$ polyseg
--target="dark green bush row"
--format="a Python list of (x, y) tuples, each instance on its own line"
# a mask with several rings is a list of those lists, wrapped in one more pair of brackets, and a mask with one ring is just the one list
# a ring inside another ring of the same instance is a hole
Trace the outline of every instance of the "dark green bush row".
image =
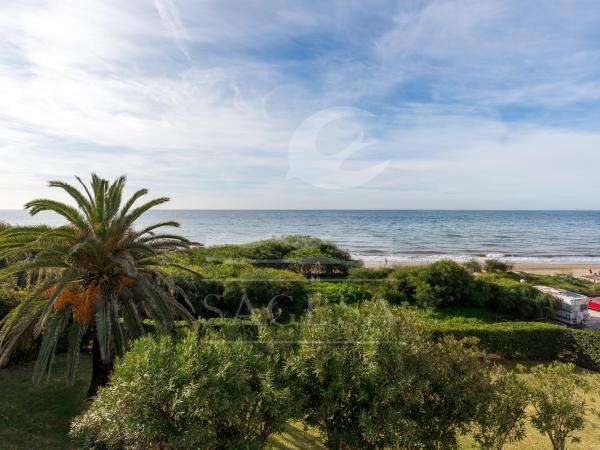
[(422, 307), (438, 308), (460, 306), (480, 307), (489, 309), (509, 319), (528, 320), (545, 318), (553, 309), (555, 301), (550, 297), (539, 292), (530, 285), (508, 277), (490, 273), (474, 277), (469, 271), (459, 264), (449, 260), (437, 262), (428, 266), (388, 268), (375, 270), (362, 268), (351, 270), (348, 279), (372, 291), (375, 295), (396, 304), (407, 302)]
[(428, 326), (435, 338), (450, 335), (460, 339), (466, 337), (474, 337), (478, 339), (480, 348), (489, 353), (496, 353), (508, 359), (546, 361), (563, 360), (575, 362), (580, 366), (591, 370), (600, 371), (600, 330), (586, 329), (572, 329), (557, 325), (531, 322), (507, 322), (491, 324), (451, 323), (440, 321), (431, 321)]

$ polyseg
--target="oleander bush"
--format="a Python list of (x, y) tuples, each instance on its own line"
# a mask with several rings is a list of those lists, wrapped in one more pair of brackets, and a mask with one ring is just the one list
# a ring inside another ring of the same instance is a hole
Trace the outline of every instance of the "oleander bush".
[(291, 371), (295, 374), (296, 399), (302, 401), (303, 421), (317, 427), (325, 437), (327, 447), (333, 449), (369, 449), (389, 447), (422, 449), (437, 448), (455, 448), (458, 434), (466, 431), (477, 410), (483, 386), (488, 382), (488, 370), (480, 352), (450, 337), (433, 342), (417, 317), (405, 307), (393, 314), (386, 302), (379, 301), (366, 301), (354, 307), (337, 303), (314, 309), (303, 317), (297, 329), (299, 349), (290, 362)]
[(502, 450), (507, 443), (515, 443), (521, 441), (525, 436), (525, 427), (527, 415), (526, 411), (530, 398), (530, 392), (525, 381), (521, 379), (515, 371), (508, 371), (501, 367), (496, 367), (491, 382), (487, 385), (487, 389), (482, 392), (483, 399), (477, 412), (473, 434), (474, 439), (482, 450)]
[(269, 334), (259, 335), (260, 343), (252, 343), (246, 340), (234, 339), (214, 329), (201, 331), (197, 324), (194, 329), (184, 331), (182, 340), (176, 341), (167, 336), (141, 338), (115, 367), (109, 386), (102, 388), (87, 410), (72, 422), (71, 433), (84, 448), (144, 449), (149, 448), (257, 449), (265, 447), (267, 438), (270, 434), (281, 431), (292, 414), (295, 403), (282, 373), (284, 355), (268, 339)]
[(553, 450), (565, 450), (568, 443), (576, 443), (581, 440), (577, 435), (584, 427), (591, 409), (586, 396), (592, 388), (592, 384), (585, 379), (575, 376), (575, 365), (555, 362), (546, 367), (542, 366), (534, 367), (531, 385), (531, 397), (533, 408), (531, 419), (532, 425), (541, 433), (546, 435), (550, 440)]

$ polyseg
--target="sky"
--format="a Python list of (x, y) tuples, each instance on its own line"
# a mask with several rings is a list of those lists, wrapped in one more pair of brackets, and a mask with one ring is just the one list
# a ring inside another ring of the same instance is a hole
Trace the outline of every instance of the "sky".
[(0, 209), (21, 208), (30, 198), (58, 196), (46, 187), (49, 179), (69, 180), (95, 172), (108, 179), (127, 173), (130, 188), (148, 187), (155, 196), (171, 196), (170, 208), (363, 209), (598, 209), (600, 190), (600, 7), (598, 1), (563, 0), (300, 1), (118, 0), (2, 1), (0, 19)]

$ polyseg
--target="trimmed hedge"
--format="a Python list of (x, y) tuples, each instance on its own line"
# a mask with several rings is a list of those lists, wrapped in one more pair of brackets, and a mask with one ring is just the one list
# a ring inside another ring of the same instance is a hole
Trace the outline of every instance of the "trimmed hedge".
[[(478, 339), (478, 346), (486, 352), (498, 354), (507, 359), (541, 361), (549, 361), (562, 360), (575, 363), (579, 366), (591, 370), (600, 371), (600, 330), (592, 329), (575, 329), (557, 325), (539, 322), (503, 322), (487, 324), (483, 323), (460, 323), (431, 319), (424, 322), (435, 341), (447, 336), (452, 336), (458, 339), (473, 337)], [(229, 338), (255, 340), (258, 333), (258, 325), (256, 321), (225, 318), (216, 318), (212, 319), (200, 319), (201, 324), (200, 329), (201, 336), (210, 330), (216, 330), (226, 334)], [(152, 325), (147, 323), (148, 332), (152, 332)]]
[(451, 323), (440, 321), (431, 321), (428, 325), (435, 340), (448, 335), (461, 339), (467, 337), (474, 337), (478, 339), (478, 346), (483, 350), (489, 353), (496, 353), (507, 359), (545, 361), (564, 360), (574, 362), (581, 367), (600, 372), (600, 330), (592, 329), (575, 329), (562, 326), (538, 322), (504, 322), (491, 324), (463, 323)]
[(592, 329), (571, 329), (570, 334), (575, 355), (575, 362), (580, 366), (591, 370), (600, 371), (600, 330)]
[(572, 331), (562, 326), (544, 323), (530, 322), (506, 322), (491, 324), (461, 324), (438, 322), (431, 322), (429, 326), (434, 338), (438, 339), (444, 336), (451, 335), (459, 339), (467, 337), (476, 337), (479, 341), (479, 347), (489, 353), (496, 353), (506, 358), (512, 359), (548, 361), (563, 358), (572, 348), (570, 336)]

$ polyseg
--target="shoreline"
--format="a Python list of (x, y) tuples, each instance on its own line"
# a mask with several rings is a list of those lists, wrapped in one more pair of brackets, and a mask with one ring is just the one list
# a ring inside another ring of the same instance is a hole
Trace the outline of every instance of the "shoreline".
[[(531, 273), (541, 275), (546, 275), (569, 274), (577, 277), (581, 277), (588, 274), (588, 269), (591, 268), (595, 274), (600, 270), (600, 265), (577, 263), (567, 264), (561, 263), (549, 264), (541, 263), (517, 263), (512, 265), (514, 271)], [(363, 261), (365, 267), (373, 268), (390, 267), (404, 267), (428, 265), (432, 263), (427, 262), (421, 263), (395, 262), (390, 262), (387, 264), (381, 262)]]

